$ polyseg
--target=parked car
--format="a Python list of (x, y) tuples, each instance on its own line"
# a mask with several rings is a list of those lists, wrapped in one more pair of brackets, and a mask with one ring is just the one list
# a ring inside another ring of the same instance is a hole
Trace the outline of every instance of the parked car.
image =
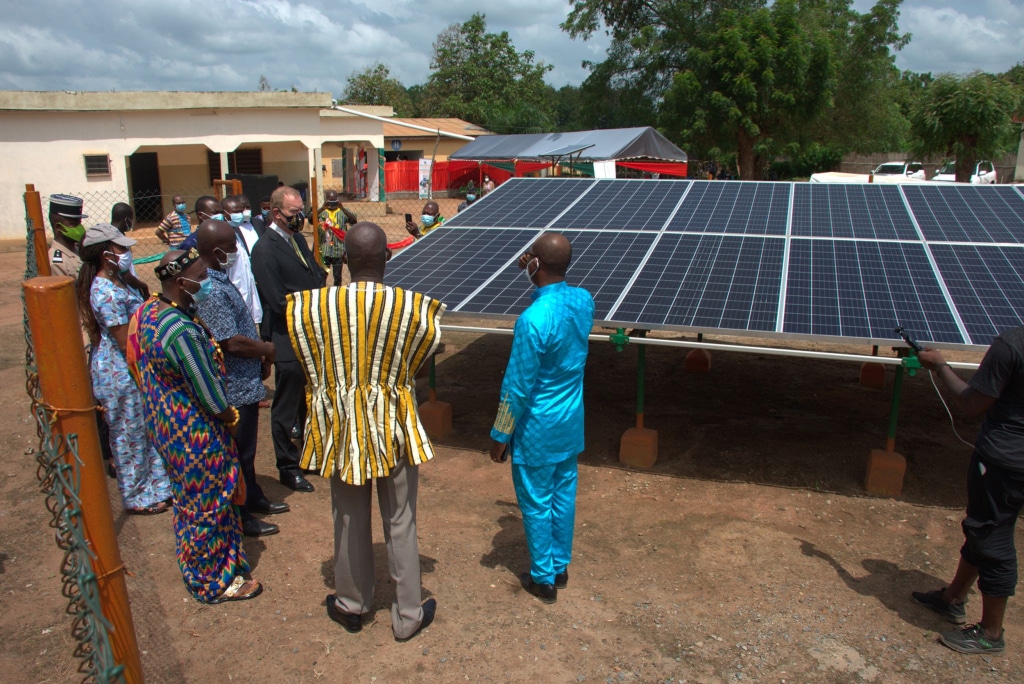
[[(978, 161), (970, 178), (970, 183), (975, 184), (995, 184), (997, 181), (997, 174), (993, 164), (989, 160)], [(937, 172), (932, 180), (937, 181), (954, 182), (956, 179), (956, 163), (954, 159), (946, 162)]]
[(890, 175), (905, 176), (909, 178), (926, 179), (926, 175), (923, 164), (916, 162), (887, 162), (881, 164), (873, 170), (873, 175)]

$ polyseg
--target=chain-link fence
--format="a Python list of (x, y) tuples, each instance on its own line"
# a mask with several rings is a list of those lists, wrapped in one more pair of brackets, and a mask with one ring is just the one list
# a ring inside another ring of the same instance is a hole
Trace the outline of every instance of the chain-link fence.
[[(39, 445), (34, 454), (38, 464), (37, 475), (52, 520), (57, 546), (65, 553), (60, 570), (63, 587), (62, 593), (68, 600), (67, 612), (73, 616), (72, 635), (76, 642), (74, 656), (80, 660), (79, 671), (83, 676), (83, 682), (124, 682), (123, 667), (115, 662), (109, 638), (111, 626), (103, 615), (96, 573), (93, 568), (94, 555), (86, 539), (82, 517), (79, 482), (71, 463), (79, 461), (77, 435), (71, 434), (65, 436), (53, 430), (57, 410), (45, 403), (41, 393), (32, 338), (23, 299), (24, 329), (26, 344), (26, 388), (31, 401), (31, 410), (36, 422)], [(37, 277), (31, 218), (26, 217), (27, 235), (25, 279)]]

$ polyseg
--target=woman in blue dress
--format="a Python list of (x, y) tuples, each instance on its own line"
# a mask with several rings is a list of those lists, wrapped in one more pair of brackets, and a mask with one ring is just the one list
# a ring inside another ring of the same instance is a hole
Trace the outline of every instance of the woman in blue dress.
[(124, 506), (129, 513), (154, 514), (168, 510), (171, 497), (170, 483), (163, 460), (148, 438), (145, 427), (142, 396), (128, 369), (125, 353), (129, 318), (144, 301), (142, 294), (124, 281), (131, 264), (130, 247), (137, 241), (126, 237), (111, 224), (99, 224), (87, 230), (79, 252), (83, 262), (76, 285), (79, 307), (84, 326), (93, 346), (90, 368), (94, 394), (101, 404), (110, 432), (110, 444)]

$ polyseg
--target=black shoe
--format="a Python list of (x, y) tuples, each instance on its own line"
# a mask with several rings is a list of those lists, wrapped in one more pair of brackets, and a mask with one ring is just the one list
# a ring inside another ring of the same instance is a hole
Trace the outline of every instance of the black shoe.
[(961, 625), (967, 622), (964, 602), (946, 602), (943, 598), (945, 589), (939, 589), (927, 592), (912, 592), (912, 597), (914, 601), (921, 605), (934, 611), (951, 623)]
[(279, 532), (279, 527), (275, 524), (266, 522), (254, 518), (242, 521), (242, 527), (243, 535), (250, 537), (257, 537), (273, 535)]
[(290, 504), (283, 502), (275, 502), (264, 498), (246, 507), (251, 512), (272, 515), (286, 512), (290, 510)]
[(521, 584), (526, 591), (539, 599), (543, 602), (549, 604), (555, 603), (557, 599), (557, 590), (554, 584), (539, 584), (533, 581), (532, 576), (527, 572), (520, 575)]
[(421, 623), (417, 629), (409, 637), (401, 638), (395, 637), (396, 642), (404, 643), (408, 641), (424, 630), (428, 628), (433, 621), (436, 613), (437, 604), (435, 599), (431, 598), (426, 601), (422, 606), (423, 612), (423, 618)]
[(288, 471), (280, 473), (280, 483), (293, 490), (301, 492), (314, 492), (314, 487), (302, 474), (297, 472)]
[(562, 572), (555, 575), (554, 584), (556, 589), (565, 589), (567, 585), (569, 577), (567, 570)]
[(362, 616), (358, 614), (353, 614), (345, 612), (338, 607), (336, 601), (336, 595), (327, 595), (327, 611), (328, 615), (332, 620), (341, 625), (344, 629), (350, 633), (356, 633), (362, 630)]

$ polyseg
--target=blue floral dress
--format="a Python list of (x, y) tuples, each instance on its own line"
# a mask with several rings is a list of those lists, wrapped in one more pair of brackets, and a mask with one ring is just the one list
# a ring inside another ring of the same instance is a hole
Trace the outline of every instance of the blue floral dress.
[(144, 302), (141, 294), (132, 288), (118, 285), (104, 278), (95, 277), (90, 290), (90, 304), (100, 330), (100, 341), (93, 353), (90, 367), (94, 394), (104, 409), (104, 415), (109, 427), (111, 449), (116, 468), (119, 487), (125, 508), (132, 510), (140, 510), (171, 498), (171, 487), (164, 461), (148, 438), (145, 427), (142, 394), (130, 374), (126, 359), (109, 329), (127, 323), (132, 314)]

